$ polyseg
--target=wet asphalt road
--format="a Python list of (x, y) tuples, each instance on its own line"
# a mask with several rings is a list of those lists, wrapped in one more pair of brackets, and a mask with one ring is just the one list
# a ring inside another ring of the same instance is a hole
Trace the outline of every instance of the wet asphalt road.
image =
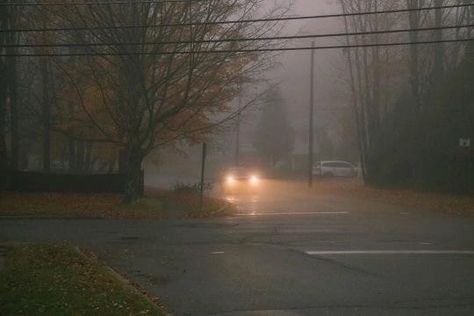
[(138, 282), (156, 296), (176, 315), (474, 315), (474, 218), (448, 216), (438, 213), (407, 209), (366, 201), (341, 197), (336, 194), (314, 194), (297, 185), (290, 187), (281, 183), (269, 183), (266, 190), (258, 192), (216, 192), (239, 205), (238, 216), (212, 220), (155, 222), (149, 221), (87, 220), (0, 220), (0, 241), (67, 240), (92, 249), (111, 266)]

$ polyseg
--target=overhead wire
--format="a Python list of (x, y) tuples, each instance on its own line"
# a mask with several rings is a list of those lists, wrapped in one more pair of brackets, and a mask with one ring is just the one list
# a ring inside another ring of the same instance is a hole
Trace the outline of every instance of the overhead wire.
[(364, 44), (342, 45), (311, 46), (295, 47), (266, 48), (244, 49), (229, 49), (186, 51), (173, 51), (151, 52), (142, 51), (122, 52), (100, 52), (78, 53), (26, 53), (0, 54), (0, 57), (58, 57), (101, 56), (113, 56), (136, 55), (165, 55), (200, 54), (238, 53), (268, 52), (287, 51), (316, 50), (341, 49), (361, 48), (368, 47), (387, 47), (396, 46), (419, 45), (446, 43), (467, 42), (474, 41), (474, 38), (464, 38), (460, 39), (433, 40), (412, 42), (392, 42), (384, 43)]
[[(215, 25), (247, 23), (275, 22), (282, 21), (289, 21), (308, 20), (334, 18), (345, 17), (370, 15), (381, 14), (391, 14), (417, 11), (436, 10), (469, 7), (474, 6), (474, 3), (468, 3), (466, 4), (460, 4), (437, 6), (388, 10), (368, 11), (363, 12), (343, 13), (320, 15), (299, 16), (247, 19), (215, 21), (186, 22), (180, 23), (170, 23), (146, 25), (123, 25), (91, 27), (84, 26), (56, 28), (50, 28), (46, 27), (42, 28), (6, 29), (1, 29), (0, 32), (5, 33), (19, 32), (23, 33), (30, 32), (61, 32), (86, 31), (116, 29), (129, 29), (163, 27), (180, 27), (187, 26), (210, 25)], [(197, 1), (209, 1), (207, 0), (194, 0)]]
[[(101, 43), (65, 43), (43, 44), (8, 44), (0, 47), (17, 48), (77, 47), (108, 46), (138, 46), (176, 44), (215, 43), (227, 42), (258, 41), (291, 40), (313, 38), (322, 38), (379, 34), (386, 34), (454, 29), (473, 27), (473, 24), (466, 25), (455, 25), (432, 27), (390, 30), (320, 34), (263, 37), (192, 40), (145, 42)], [(145, 51), (119, 52), (58, 53), (5, 53), (0, 55), (4, 57), (15, 56), (21, 57), (46, 56), (104, 56), (138, 54), (142, 55), (149, 54), (184, 54), (207, 53), (239, 53), (285, 51), (310, 50), (368, 47), (394, 46), (443, 43), (463, 42), (472, 41), (471, 37), (461, 39), (453, 39), (407, 42), (396, 42), (365, 44), (339, 45), (332, 45), (309, 47), (265, 47), (249, 49), (230, 49), (175, 51), (149, 52)], [(39, 32), (62, 31), (97, 30), (152, 27), (218, 24), (262, 22), (267, 21), (282, 21), (308, 19), (315, 19), (380, 14), (442, 9), (467, 7), (474, 6), (474, 3), (461, 4), (390, 10), (385, 10), (362, 12), (322, 15), (291, 17), (284, 17), (238, 20), (180, 23), (153, 25), (139, 25), (92, 27), (58, 28), (20, 29), (0, 30), (0, 32)], [(16, 3), (9, 2), (0, 5), (76, 5), (79, 3)], [(133, 3), (151, 3), (184, 2), (191, 0), (164, 0), (165, 1), (139, 1)], [(125, 2), (115, 1), (107, 4), (118, 3), (125, 4)], [(104, 2), (92, 2), (97, 5)], [(198, 2), (209, 0), (192, 0)]]
[(234, 42), (257, 41), (293, 40), (339, 37), (384, 34), (404, 33), (411, 32), (418, 32), (467, 28), (474, 27), (474, 24), (469, 24), (465, 25), (452, 25), (432, 27), (398, 29), (392, 30), (367, 31), (361, 32), (347, 32), (337, 33), (315, 34), (300, 35), (280, 36), (263, 37), (243, 38), (226, 38), (218, 39), (196, 40), (163, 41), (151, 42), (111, 42), (89, 43), (64, 43), (42, 44), (0, 44), (0, 47), (9, 48), (43, 48), (66, 47), (86, 47), (109, 46), (139, 46), (181, 44), (217, 43)]
[[(132, 1), (95, 1), (77, 2), (73, 1), (57, 2), (48, 2), (45, 1), (41, 2), (5, 2), (0, 4), (0, 6), (16, 6), (21, 7), (32, 6), (36, 7), (37, 6), (90, 6), (115, 5), (130, 5)], [(135, 4), (155, 4), (178, 3), (203, 2), (208, 2), (212, 0), (133, 0), (132, 3)]]

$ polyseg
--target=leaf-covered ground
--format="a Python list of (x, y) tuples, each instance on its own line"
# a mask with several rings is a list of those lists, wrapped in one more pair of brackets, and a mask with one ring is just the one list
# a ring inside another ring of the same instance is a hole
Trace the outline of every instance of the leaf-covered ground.
[[(192, 192), (179, 192), (154, 189), (156, 190), (147, 190), (145, 197), (134, 205), (126, 206), (121, 203), (121, 196), (114, 194), (84, 194), (62, 193), (30, 193), (4, 192), (0, 193), (0, 216), (5, 215), (9, 216), (56, 217), (139, 219), (188, 218), (204, 218), (231, 215), (236, 211), (229, 203), (221, 199), (205, 197), (201, 210), (199, 194)], [(458, 215), (474, 215), (474, 196), (456, 195), (441, 193), (419, 192), (413, 190), (387, 189), (365, 186), (358, 180), (338, 179), (323, 179), (314, 182), (314, 190), (316, 194), (329, 193), (403, 206), (421, 210), (435, 210)]]
[(165, 217), (180, 218), (204, 218), (225, 216), (232, 215), (235, 211), (234, 207), (228, 202), (221, 199), (209, 197), (204, 197), (201, 205), (200, 194), (193, 192), (178, 192), (162, 190), (158, 190), (148, 190), (147, 195), (158, 199), (163, 202), (164, 208), (166, 213)]
[(20, 245), (7, 245), (6, 258), (4, 266), (0, 273), (0, 315), (112, 315), (116, 316), (125, 315), (162, 315), (160, 308), (154, 304), (144, 295), (123, 280), (119, 279), (111, 270), (93, 258), (84, 256), (77, 248), (64, 244), (24, 244)]
[(107, 218), (130, 219), (148, 219), (181, 218), (185, 217), (198, 218), (219, 216), (227, 214), (231, 209), (228, 203), (219, 199), (204, 197), (202, 210), (201, 208), (199, 195), (192, 192), (177, 192), (162, 190), (146, 191), (145, 197), (135, 204), (126, 206), (121, 203), (122, 197), (117, 194), (90, 194), (68, 193), (40, 193), (0, 192), (0, 216), (62, 217), (75, 218)]
[(474, 215), (474, 196), (431, 192), (423, 192), (406, 189), (386, 189), (363, 185), (360, 180), (340, 179), (323, 179), (314, 183), (314, 190), (319, 193), (334, 193), (369, 200), (407, 207), (419, 210), (430, 210), (439, 211), (450, 214), (459, 215)]

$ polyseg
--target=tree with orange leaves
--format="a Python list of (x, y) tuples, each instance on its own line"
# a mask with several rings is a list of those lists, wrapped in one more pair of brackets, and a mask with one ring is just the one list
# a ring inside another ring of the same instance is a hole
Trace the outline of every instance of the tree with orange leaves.
[[(64, 86), (61, 92), (68, 102), (63, 102), (58, 111), (62, 128), (73, 137), (80, 135), (95, 141), (113, 144), (122, 150), (125, 163), (123, 171), (127, 178), (125, 202), (134, 202), (140, 195), (140, 180), (143, 159), (152, 151), (162, 145), (186, 138), (203, 138), (215, 125), (211, 120), (222, 113), (233, 114), (229, 104), (238, 92), (237, 82), (260, 72), (269, 60), (262, 55), (237, 53), (237, 49), (257, 48), (266, 43), (231, 41), (243, 36), (260, 37), (273, 30), (274, 23), (270, 22), (258, 25), (242, 22), (252, 17), (261, 4), (262, 0), (209, 0), (204, 2), (197, 1), (149, 2), (144, 3), (71, 5), (56, 12), (61, 24), (75, 30), (61, 36), (62, 45), (73, 57), (53, 59)], [(222, 24), (215, 22), (232, 19), (238, 23)], [(275, 16), (284, 12), (277, 10), (268, 14)]]

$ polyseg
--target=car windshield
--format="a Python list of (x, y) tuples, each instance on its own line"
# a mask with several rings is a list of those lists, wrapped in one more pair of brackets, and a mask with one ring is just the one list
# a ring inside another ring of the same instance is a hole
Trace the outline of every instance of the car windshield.
[(250, 174), (251, 172), (250, 170), (244, 167), (236, 167), (234, 168), (230, 168), (228, 172), (228, 173), (232, 174), (236, 176), (246, 176)]

